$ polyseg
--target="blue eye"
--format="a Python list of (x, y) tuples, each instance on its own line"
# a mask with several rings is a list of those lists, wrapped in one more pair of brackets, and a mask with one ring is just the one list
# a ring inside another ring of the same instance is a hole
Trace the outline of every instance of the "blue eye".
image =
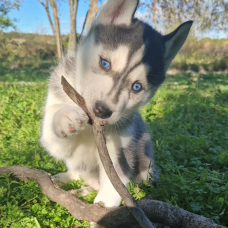
[(100, 64), (101, 68), (105, 70), (109, 70), (111, 66), (110, 62), (109, 62), (106, 60), (101, 58), (100, 60)]
[(132, 85), (132, 89), (136, 92), (138, 92), (142, 89), (142, 85), (139, 83), (135, 83)]

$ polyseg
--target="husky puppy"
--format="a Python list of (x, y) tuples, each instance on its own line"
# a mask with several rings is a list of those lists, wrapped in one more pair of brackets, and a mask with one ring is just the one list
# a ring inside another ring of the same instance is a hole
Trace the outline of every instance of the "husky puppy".
[(49, 86), (41, 129), (41, 144), (52, 156), (65, 162), (68, 172), (56, 174), (53, 179), (65, 183), (82, 177), (88, 185), (99, 191), (94, 202), (101, 202), (107, 207), (120, 206), (121, 198), (109, 180), (101, 163), (97, 150), (91, 126), (88, 122), (88, 118), (84, 111), (73, 102), (63, 91), (61, 83), (62, 74), (69, 82), (84, 98), (89, 110), (95, 114), (98, 118), (107, 120), (108, 124), (105, 128), (107, 147), (114, 166), (122, 182), (126, 185), (132, 180), (138, 183), (155, 174), (151, 137), (137, 110), (149, 102), (165, 78), (166, 72), (175, 56), (183, 45), (188, 35), (192, 22), (191, 20), (181, 25), (173, 32), (164, 36), (145, 23), (137, 19), (133, 18), (138, 4), (138, 0), (108, 0), (98, 16), (94, 21), (88, 33), (79, 44), (76, 53), (64, 57), (53, 71), (49, 80)]

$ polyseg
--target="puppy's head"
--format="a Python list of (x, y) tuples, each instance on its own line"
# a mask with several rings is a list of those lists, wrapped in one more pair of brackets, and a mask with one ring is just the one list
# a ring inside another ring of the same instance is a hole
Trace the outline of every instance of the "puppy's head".
[(107, 120), (109, 124), (115, 124), (123, 115), (127, 115), (150, 101), (158, 87), (164, 81), (166, 72), (175, 56), (183, 45), (189, 32), (192, 22), (190, 21), (183, 24), (170, 34), (163, 36), (147, 24), (143, 22), (133, 18), (136, 9), (138, 4), (138, 0), (108, 0), (98, 16), (94, 21), (89, 32), (79, 46), (78, 54), (80, 63), (77, 66), (77, 73), (80, 77), (80, 92), (85, 99), (88, 107), (99, 118)]

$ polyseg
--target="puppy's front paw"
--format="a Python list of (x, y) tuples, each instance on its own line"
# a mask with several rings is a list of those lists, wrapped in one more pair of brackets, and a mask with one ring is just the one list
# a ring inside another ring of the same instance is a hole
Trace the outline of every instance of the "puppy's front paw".
[(93, 222), (90, 223), (90, 228), (104, 228), (104, 227), (97, 224)]
[(68, 174), (70, 173), (65, 172), (67, 173), (59, 173), (55, 175), (51, 176), (52, 181), (59, 187), (63, 186), (62, 185), (67, 183), (71, 181), (72, 179), (70, 175)]
[(85, 128), (88, 122), (88, 117), (85, 112), (81, 109), (77, 107), (72, 107), (68, 106), (68, 107), (62, 109), (55, 113), (53, 120), (53, 126), (55, 134), (60, 137), (66, 137), (75, 134), (77, 134)]
[(121, 196), (120, 198), (119, 194), (114, 195), (108, 194), (101, 194), (101, 192), (98, 192), (98, 193), (94, 201), (94, 203), (98, 203), (103, 206), (106, 207), (111, 208), (115, 208), (119, 207), (119, 206), (121, 202)]

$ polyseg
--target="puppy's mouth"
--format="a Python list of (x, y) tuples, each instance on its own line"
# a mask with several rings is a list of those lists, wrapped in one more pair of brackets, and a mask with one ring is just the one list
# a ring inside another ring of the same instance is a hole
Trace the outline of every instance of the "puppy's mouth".
[[(108, 107), (109, 106), (107, 106), (100, 102), (96, 102), (94, 106), (93, 107), (92, 111), (96, 118), (98, 119), (107, 121), (107, 124), (109, 124), (109, 121), (113, 113)], [(89, 119), (88, 122), (91, 126), (93, 122), (93, 121), (90, 117)]]
[[(93, 120), (89, 117), (88, 124), (91, 125), (93, 124)], [(106, 120), (108, 125), (114, 124), (113, 123), (109, 123), (109, 122), (110, 121)], [(99, 119), (100, 119), (100, 118), (99, 117)], [(102, 119), (101, 118), (101, 120), (102, 120)]]
[[(117, 107), (116, 107), (113, 109), (110, 108), (110, 105), (108, 105), (103, 101), (97, 101), (94, 103), (89, 108), (90, 112), (94, 114), (95, 118), (99, 119), (101, 121), (106, 121), (107, 123), (107, 125), (111, 125), (116, 124), (119, 120), (121, 116), (122, 110), (117, 109)], [(88, 123), (88, 124), (92, 125), (93, 123), (93, 121), (90, 117)]]
[(93, 108), (93, 112), (95, 115), (97, 117), (104, 120), (110, 118), (112, 116), (113, 112), (105, 103), (101, 101), (97, 101), (94, 105)]
[(88, 124), (91, 125), (93, 124), (93, 120), (89, 117)]

